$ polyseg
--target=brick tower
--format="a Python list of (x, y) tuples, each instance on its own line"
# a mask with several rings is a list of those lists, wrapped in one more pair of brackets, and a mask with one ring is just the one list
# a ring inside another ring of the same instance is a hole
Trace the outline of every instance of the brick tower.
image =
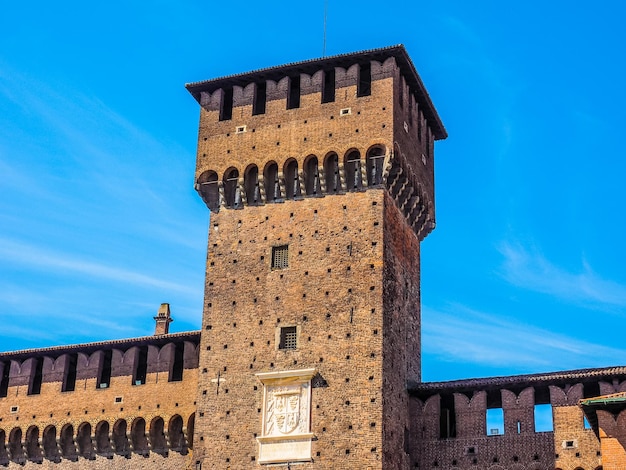
[(434, 228), (434, 142), (447, 134), (405, 49), (397, 46), (291, 64), (187, 85), (187, 89), (201, 105), (195, 186), (211, 211), (201, 345), (194, 455), (197, 468), (250, 468), (261, 465), (301, 463), (300, 468), (357, 469), (408, 469), (409, 434), (407, 380), (420, 381), (420, 241)]

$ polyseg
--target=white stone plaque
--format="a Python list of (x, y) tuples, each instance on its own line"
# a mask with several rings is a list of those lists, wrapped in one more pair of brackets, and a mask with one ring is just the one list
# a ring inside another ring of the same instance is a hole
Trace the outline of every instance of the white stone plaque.
[(262, 423), (262, 434), (256, 439), (259, 443), (259, 464), (288, 462), (311, 461), (311, 444), (313, 436), (310, 431), (311, 399), (311, 379), (315, 373), (315, 369), (300, 369), (256, 374), (263, 384), (264, 388)]

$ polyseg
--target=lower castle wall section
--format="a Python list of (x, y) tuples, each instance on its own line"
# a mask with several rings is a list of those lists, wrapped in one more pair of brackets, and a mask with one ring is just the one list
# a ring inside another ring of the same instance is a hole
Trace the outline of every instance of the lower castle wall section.
[[(71, 468), (127, 468), (127, 466), (115, 467), (106, 467), (107, 457), (123, 456), (132, 459), (136, 456), (152, 456), (181, 453), (186, 454), (193, 445), (193, 431), (195, 419), (195, 395), (197, 387), (197, 369), (184, 370), (183, 380), (176, 382), (157, 380), (157, 373), (148, 373), (143, 385), (131, 385), (132, 376), (112, 377), (108, 388), (96, 388), (96, 378), (86, 379), (72, 392), (60, 392), (61, 386), (59, 382), (42, 383), (41, 393), (36, 395), (12, 394), (0, 400), (0, 465), (26, 464), (57, 465), (49, 462), (60, 462), (61, 468), (64, 463), (76, 460), (78, 464)], [(103, 467), (87, 467), (92, 459), (104, 458)], [(126, 458), (121, 458), (120, 465), (128, 463)], [(144, 468), (171, 468), (165, 466)]]
[[(580, 405), (581, 399), (596, 396), (603, 378), (600, 372), (596, 373), (598, 377), (586, 376), (585, 371), (572, 371), (571, 375), (555, 373), (542, 376), (525, 376), (473, 379), (444, 383), (426, 383), (410, 386), (411, 456), (414, 468), (458, 470), (470, 469), (517, 470), (579, 470), (626, 469), (626, 456), (621, 443), (626, 442), (621, 419), (603, 411), (597, 411), (600, 437), (585, 420), (583, 410)], [(622, 441), (618, 446), (614, 445), (621, 437)]]
[(101, 456), (97, 456), (91, 460), (81, 459), (73, 461), (64, 459), (57, 462), (45, 460), (40, 463), (28, 462), (24, 464), (20, 464), (12, 462), (7, 464), (2, 467), (8, 470), (180, 470), (195, 469), (195, 465), (193, 462), (193, 457), (191, 453), (184, 455), (180, 453), (171, 452), (166, 456), (152, 453), (146, 456), (134, 455), (126, 457), (116, 455), (110, 458)]
[(552, 433), (537, 433), (533, 434), (510, 436), (485, 436), (481, 437), (433, 440), (420, 441), (416, 443), (414, 452), (418, 457), (414, 464), (415, 468), (426, 469), (451, 470), (474, 470), (478, 469), (491, 470), (554, 470), (554, 449)]

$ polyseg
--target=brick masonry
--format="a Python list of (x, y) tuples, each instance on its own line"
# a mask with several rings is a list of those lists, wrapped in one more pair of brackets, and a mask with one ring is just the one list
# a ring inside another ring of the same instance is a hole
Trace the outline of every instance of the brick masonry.
[[(307, 400), (307, 394), (293, 396), (293, 383), (310, 392), (310, 402), (297, 405), (311, 416), (291, 418), (303, 424), (305, 444), (295, 462), (274, 454), (275, 468), (358, 469), (618, 470), (626, 468), (624, 413), (601, 409), (592, 413), (579, 405), (581, 399), (625, 391), (626, 367), (431, 383), (421, 383), (420, 242), (435, 226), (434, 142), (447, 134), (404, 48), (400, 46), (295, 64), (186, 85), (200, 105), (196, 188), (211, 210), (202, 331), (168, 335), (169, 306), (160, 306), (155, 337), (0, 354), (0, 465), (8, 468), (115, 469), (258, 469), (261, 442), (296, 442), (283, 421), (275, 421), (285, 436), (265, 435), (266, 414), (274, 420), (276, 402), (267, 399), (264, 377), (279, 377), (275, 391), (294, 400)], [(553, 431), (535, 431), (535, 404), (551, 404)], [(487, 426), (487, 412), (501, 408), (502, 432), (492, 436)], [(281, 338), (286, 332), (296, 337), (288, 348)], [(110, 380), (102, 378), (110, 354)], [(590, 413), (591, 429), (584, 425), (583, 412)], [(282, 258), (272, 258), (275, 248), (282, 247)]]

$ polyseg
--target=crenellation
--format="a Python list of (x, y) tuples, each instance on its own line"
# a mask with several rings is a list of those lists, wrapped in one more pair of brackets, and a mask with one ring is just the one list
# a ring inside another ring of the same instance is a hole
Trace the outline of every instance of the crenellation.
[(253, 81), (243, 86), (233, 86), (233, 108), (246, 108), (246, 116), (249, 109), (249, 114), (252, 115), (252, 110), (251, 108), (254, 101), (254, 96), (256, 85)]
[(535, 432), (534, 406), (537, 402), (535, 400), (535, 389), (532, 387), (528, 387), (518, 392), (505, 389), (501, 390), (502, 398), (502, 405), (504, 416), (504, 434), (521, 434)]
[(483, 391), (475, 391), (471, 396), (471, 398), (464, 394), (460, 393), (453, 393), (454, 404), (456, 435), (457, 438), (480, 437), (487, 435), (486, 423), (485, 419), (487, 407), (487, 394)]

